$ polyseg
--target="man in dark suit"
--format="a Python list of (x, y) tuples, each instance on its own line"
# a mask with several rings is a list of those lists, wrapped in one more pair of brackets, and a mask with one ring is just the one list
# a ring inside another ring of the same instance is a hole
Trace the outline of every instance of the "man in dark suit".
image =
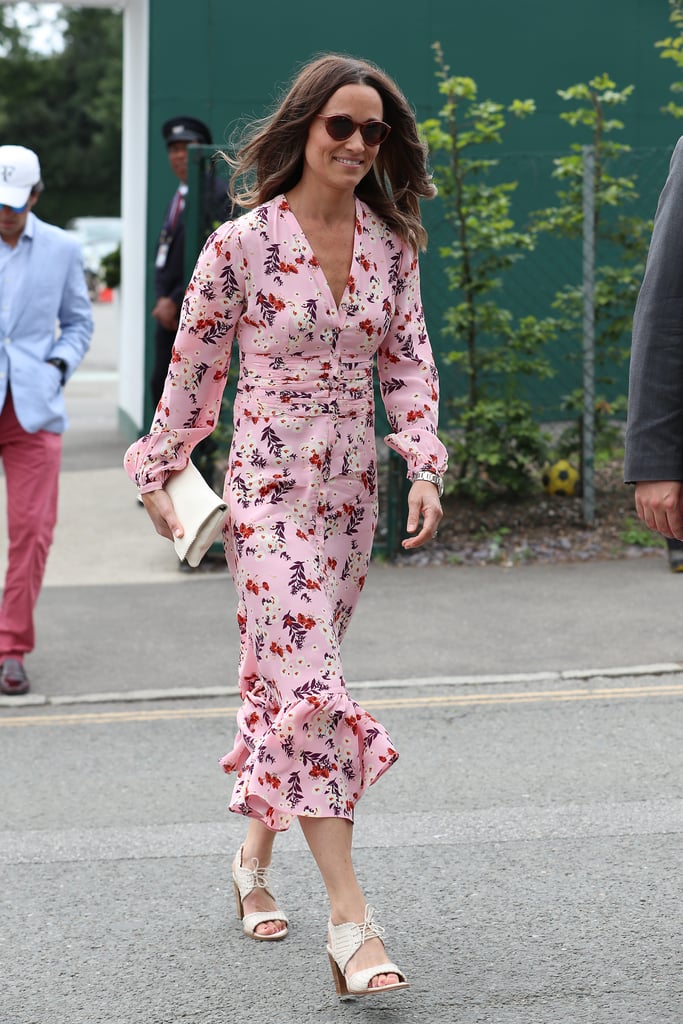
[(635, 509), (644, 523), (668, 538), (671, 569), (677, 572), (682, 564), (675, 540), (683, 540), (683, 138), (678, 141), (671, 160), (669, 174), (659, 199), (645, 272), (634, 315), (629, 384), (628, 416), (625, 443), (625, 481), (635, 484)]
[[(155, 300), (152, 315), (156, 321), (154, 340), (154, 363), (150, 381), (153, 410), (161, 398), (178, 324), (181, 307), (187, 283), (185, 256), (185, 204), (188, 188), (188, 146), (195, 144), (212, 145), (210, 129), (201, 120), (190, 117), (173, 117), (162, 125), (162, 135), (166, 143), (170, 165), (179, 183), (167, 207), (157, 247), (154, 278)], [(208, 172), (205, 176), (203, 202), (206, 233), (233, 215), (232, 206), (227, 195), (227, 183)], [(194, 461), (209, 485), (213, 486), (216, 444), (212, 437), (208, 437), (195, 448)]]

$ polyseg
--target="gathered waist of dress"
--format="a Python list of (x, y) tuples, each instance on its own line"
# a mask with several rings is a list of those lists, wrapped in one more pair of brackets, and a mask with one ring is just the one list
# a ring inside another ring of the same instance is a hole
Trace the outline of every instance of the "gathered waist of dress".
[(357, 399), (372, 396), (373, 384), (373, 360), (347, 362), (322, 358), (296, 359), (262, 357), (251, 354), (247, 357), (242, 356), (237, 392), (244, 396), (252, 394), (260, 398), (274, 398), (286, 396), (290, 400), (306, 399), (323, 400), (336, 397), (340, 399)]

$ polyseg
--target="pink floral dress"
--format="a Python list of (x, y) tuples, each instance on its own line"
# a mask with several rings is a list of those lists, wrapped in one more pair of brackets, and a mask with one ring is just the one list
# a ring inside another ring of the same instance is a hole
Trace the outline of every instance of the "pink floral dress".
[(229, 510), (223, 535), (227, 560), (239, 598), (241, 708), (234, 748), (220, 761), (226, 772), (237, 772), (230, 810), (258, 819), (273, 830), (285, 830), (296, 815), (352, 818), (356, 801), (398, 757), (384, 728), (348, 696), (339, 648), (366, 577), (377, 518), (377, 471), (374, 427), (373, 360), (376, 356), (381, 391), (392, 432), (385, 441), (406, 459), (409, 470), (445, 471), (446, 451), (436, 435), (438, 381), (422, 314), (417, 260), (412, 251), (364, 204), (356, 199), (356, 230), (352, 269), (338, 309), (321, 268), (284, 196), (279, 197), (218, 229), (206, 242), (186, 293), (164, 392), (150, 431), (126, 452), (126, 468), (142, 493), (162, 486), (170, 471), (183, 469), (195, 445), (212, 431), (218, 419), (234, 339), (239, 350), (240, 370), (234, 409), (234, 430), (224, 491)]

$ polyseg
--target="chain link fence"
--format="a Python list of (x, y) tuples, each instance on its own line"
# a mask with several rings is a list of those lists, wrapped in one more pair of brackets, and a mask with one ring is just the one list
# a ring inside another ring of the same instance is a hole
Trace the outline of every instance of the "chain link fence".
[[(529, 315), (540, 317), (554, 314), (553, 303), (558, 292), (568, 286), (582, 287), (584, 277), (582, 237), (570, 239), (543, 233), (538, 236), (536, 247), (506, 272), (495, 295), (499, 305), (509, 310), (516, 319)], [(447, 362), (451, 341), (443, 335), (444, 314), (448, 308), (460, 301), (459, 295), (449, 291), (439, 250), (451, 242), (451, 231), (438, 199), (422, 207), (429, 234), (429, 248), (422, 260), (422, 293), (430, 336), (440, 367), (442, 399), (446, 412), (452, 398), (464, 392), (462, 373)], [(511, 214), (518, 228), (523, 230), (529, 225), (533, 213), (557, 203), (556, 190), (564, 185), (553, 178), (554, 161), (567, 153), (537, 153), (503, 155), (490, 173), (490, 181), (518, 183), (512, 198)], [(564, 418), (563, 398), (582, 385), (582, 338), (579, 334), (560, 334), (551, 344), (546, 352), (555, 373), (550, 380), (525, 377), (514, 383), (521, 396), (529, 401), (538, 422), (553, 423)], [(611, 175), (635, 176), (636, 192), (633, 201), (620, 208), (607, 211), (608, 217), (618, 213), (651, 221), (668, 171), (673, 145), (669, 148), (633, 149), (609, 165)], [(628, 361), (626, 357), (620, 364), (607, 366), (604, 373), (616, 381), (607, 388), (607, 398), (612, 400), (627, 392)], [(598, 240), (595, 244), (594, 259), (596, 270), (619, 259), (614, 247)], [(625, 354), (629, 346), (629, 337), (626, 333), (622, 340)], [(628, 319), (633, 309), (624, 309), (624, 314)], [(510, 388), (510, 380), (500, 384)]]

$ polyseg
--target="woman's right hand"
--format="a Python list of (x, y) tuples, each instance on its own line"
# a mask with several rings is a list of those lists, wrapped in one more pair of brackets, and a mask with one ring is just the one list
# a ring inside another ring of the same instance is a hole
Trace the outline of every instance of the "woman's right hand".
[(171, 499), (163, 489), (158, 489), (141, 494), (142, 500), (145, 508), (152, 521), (157, 533), (170, 540), (182, 537), (184, 532), (181, 522), (177, 517)]

